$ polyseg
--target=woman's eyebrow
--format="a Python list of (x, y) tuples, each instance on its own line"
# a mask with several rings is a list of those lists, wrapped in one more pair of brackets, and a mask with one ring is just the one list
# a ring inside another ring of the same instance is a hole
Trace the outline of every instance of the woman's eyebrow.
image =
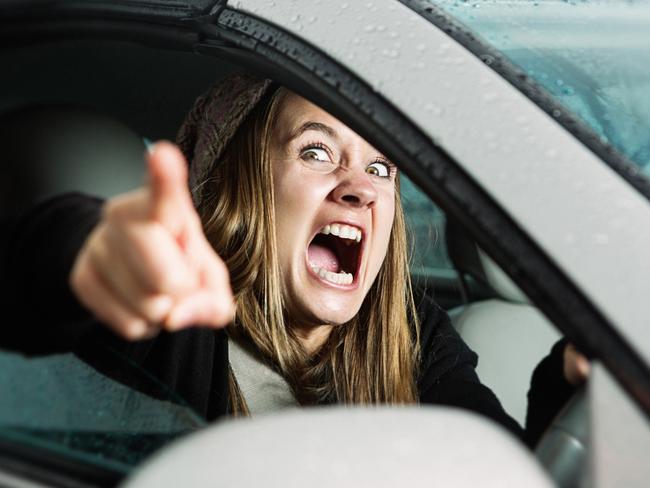
[(312, 121), (308, 121), (303, 124), (294, 131), (290, 137), (290, 141), (298, 137), (305, 132), (311, 130), (322, 132), (328, 136), (334, 139), (338, 139), (338, 133), (331, 127), (325, 124), (318, 122)]

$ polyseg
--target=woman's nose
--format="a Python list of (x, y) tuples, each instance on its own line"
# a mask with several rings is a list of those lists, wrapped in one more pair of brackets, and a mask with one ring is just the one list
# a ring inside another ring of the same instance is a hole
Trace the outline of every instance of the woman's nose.
[(364, 171), (355, 171), (348, 174), (345, 177), (333, 191), (333, 198), (339, 203), (356, 208), (369, 208), (373, 206), (377, 199), (377, 191), (371, 179), (371, 176)]

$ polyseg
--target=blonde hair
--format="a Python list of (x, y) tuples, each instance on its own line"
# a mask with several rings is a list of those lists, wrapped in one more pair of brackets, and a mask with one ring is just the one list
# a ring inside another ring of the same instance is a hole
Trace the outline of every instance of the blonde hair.
[[(405, 224), (398, 191), (396, 197), (395, 216), (386, 258), (357, 315), (347, 323), (333, 328), (327, 341), (315, 355), (311, 356), (305, 352), (294, 332), (286, 323), (282, 283), (275, 248), (275, 223), (272, 170), (269, 151), (272, 132), (286, 89), (280, 88), (254, 110), (228, 145), (219, 163), (214, 165), (199, 194), (198, 208), (208, 240), (229, 267), (237, 308), (236, 319), (227, 332), (231, 337), (251, 347), (287, 380), (300, 404), (335, 402), (350, 404), (388, 403), (393, 404), (416, 403), (418, 398), (416, 385), (417, 365), (419, 361), (419, 331), (408, 269)], [(230, 409), (233, 414), (247, 414), (248, 410), (231, 370), (230, 375)]]

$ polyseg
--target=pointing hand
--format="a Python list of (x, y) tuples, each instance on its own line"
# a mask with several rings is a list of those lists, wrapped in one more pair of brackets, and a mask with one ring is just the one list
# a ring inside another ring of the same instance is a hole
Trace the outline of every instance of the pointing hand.
[(147, 185), (137, 190), (110, 199), (105, 205), (102, 219), (89, 236), (77, 257), (70, 276), (70, 283), (79, 300), (101, 320), (117, 333), (127, 339), (134, 340), (151, 337), (161, 328), (174, 331), (191, 325), (223, 327), (234, 318), (234, 303), (227, 267), (205, 238), (198, 215), (193, 205), (187, 182), (187, 164), (178, 148), (166, 141), (156, 144), (147, 156), (149, 180)]

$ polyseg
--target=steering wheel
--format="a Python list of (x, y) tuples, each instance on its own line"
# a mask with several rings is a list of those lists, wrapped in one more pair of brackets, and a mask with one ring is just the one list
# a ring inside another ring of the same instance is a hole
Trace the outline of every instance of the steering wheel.
[(547, 470), (560, 488), (579, 487), (579, 481), (583, 473), (587, 456), (587, 441), (588, 425), (587, 410), (586, 387), (582, 386), (576, 392), (555, 418), (542, 437), (535, 450), (536, 455), (542, 464)]

